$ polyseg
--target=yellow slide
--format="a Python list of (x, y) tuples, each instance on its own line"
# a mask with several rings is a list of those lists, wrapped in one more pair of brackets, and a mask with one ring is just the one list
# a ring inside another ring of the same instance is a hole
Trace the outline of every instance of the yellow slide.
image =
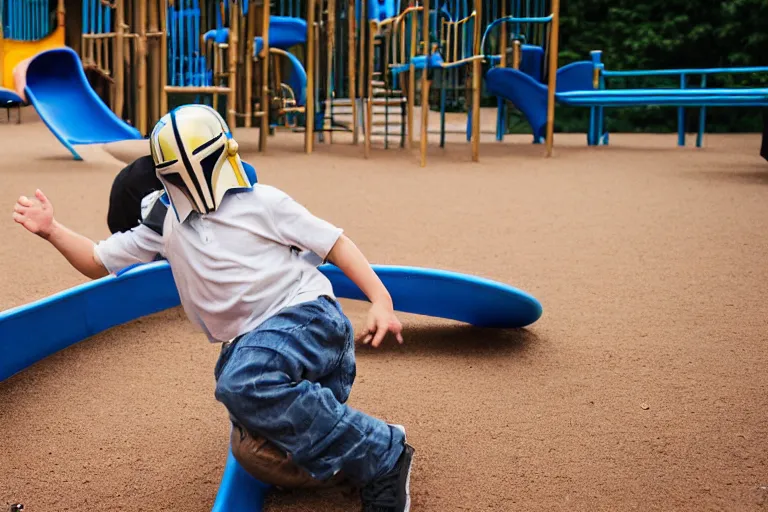
[(2, 67), (2, 80), (0, 86), (11, 89), (15, 88), (13, 72), (14, 68), (21, 62), (34, 56), (41, 52), (48, 50), (65, 46), (65, 34), (63, 26), (59, 26), (54, 31), (44, 38), (36, 41), (21, 41), (4, 39), (0, 39), (0, 64)]

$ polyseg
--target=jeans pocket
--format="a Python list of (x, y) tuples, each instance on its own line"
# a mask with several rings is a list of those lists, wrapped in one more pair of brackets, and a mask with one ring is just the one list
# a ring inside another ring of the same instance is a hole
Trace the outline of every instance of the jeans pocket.
[(231, 356), (232, 351), (234, 347), (234, 342), (230, 343), (223, 343), (221, 349), (219, 357), (215, 365), (214, 372), (214, 377), (217, 382), (226, 364)]

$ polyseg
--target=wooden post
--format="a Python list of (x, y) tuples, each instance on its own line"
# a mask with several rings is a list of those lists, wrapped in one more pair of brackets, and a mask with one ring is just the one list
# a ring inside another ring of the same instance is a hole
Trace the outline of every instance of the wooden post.
[(555, 115), (555, 103), (556, 81), (558, 58), (559, 18), (559, 0), (552, 0), (552, 23), (549, 53), (548, 99), (547, 112), (546, 153), (547, 158), (551, 156), (553, 151), (554, 123)]
[(125, 49), (124, 45), (125, 7), (123, 0), (117, 0), (115, 4), (115, 36), (113, 52), (114, 80), (115, 92), (113, 105), (113, 109), (117, 116), (122, 118), (124, 102), (124, 83)]
[(358, 95), (356, 94), (355, 67), (356, 48), (355, 45), (356, 19), (355, 14), (355, 4), (356, 0), (349, 0), (348, 5), (348, 22), (349, 26), (348, 43), (348, 87), (352, 112), (353, 134), (353, 145), (357, 145), (359, 138), (359, 125), (357, 117), (357, 101)]
[(230, 133), (234, 134), (236, 127), (237, 99), (237, 85), (236, 81), (237, 73), (237, 65), (238, 51), (240, 6), (236, 0), (230, 0), (230, 7), (229, 54), (228, 84), (229, 90), (227, 104), (227, 122), (229, 126)]
[(360, 32), (358, 35), (359, 51), (359, 71), (358, 75), (361, 79), (358, 85), (358, 97), (362, 98), (365, 94), (364, 83), (363, 77), (365, 76), (365, 65), (368, 59), (366, 51), (367, 43), (367, 37), (365, 33), (368, 28), (368, 16), (367, 1), (361, 1), (361, 15)]
[[(147, 53), (148, 63), (152, 62), (148, 68), (148, 85), (147, 89), (148, 101), (148, 123), (155, 123), (159, 118), (159, 101), (158, 92), (162, 93), (163, 84), (158, 83), (160, 74), (159, 69), (160, 63), (157, 50), (159, 26), (158, 11), (163, 8), (161, 4), (157, 3), (153, 3), (149, 9), (148, 18), (148, 30), (152, 37), (151, 53), (149, 50), (149, 43)], [(152, 93), (149, 92), (151, 88)]]
[(167, 16), (168, 0), (165, 0), (160, 9), (160, 29), (161, 33), (160, 52), (160, 61), (159, 65), (160, 69), (161, 95), (160, 93), (160, 115), (161, 117), (167, 113), (168, 109), (168, 93), (166, 89), (168, 85), (168, 79), (167, 75), (168, 63), (167, 38)]
[[(326, 61), (326, 109), (324, 117), (324, 128), (325, 126), (325, 118), (331, 118), (333, 96), (332, 92), (333, 78), (333, 68), (335, 45), (335, 30), (336, 0), (327, 0), (327, 36)], [(329, 143), (332, 144), (333, 140), (332, 121), (332, 117), (329, 126), (330, 130), (327, 134)]]
[(314, 103), (315, 99), (314, 95), (315, 83), (315, 31), (314, 27), (315, 23), (315, 6), (316, 0), (308, 0), (307, 25), (307, 41), (306, 64), (307, 79), (306, 86), (306, 107), (305, 152), (308, 154), (313, 151), (315, 107)]
[(413, 11), (412, 14), (407, 15), (410, 19), (411, 24), (410, 31), (410, 49), (408, 57), (409, 61), (408, 82), (407, 105), (407, 143), (409, 148), (413, 148), (413, 133), (414, 121), (415, 99), (415, 76), (416, 72), (414, 63), (414, 59), (416, 54), (417, 38), (418, 11)]
[[(507, 23), (503, 21), (501, 28), (500, 40), (501, 44), (500, 51), (500, 67), (504, 68), (506, 65), (507, 44), (508, 38)], [(501, 18), (506, 17), (507, 4), (508, 0), (501, 0)], [(479, 23), (479, 19), (476, 19), (476, 22)], [(515, 34), (516, 38), (520, 35)]]
[[(428, 127), (429, 105), (428, 97), (430, 84), (428, 80), (428, 70), (425, 65), (425, 69), (422, 71), (421, 84), (421, 118), (422, 116), (420, 145), (421, 153), (421, 167), (426, 167), (426, 157), (428, 141)], [(422, 36), (425, 55), (426, 60), (429, 61), (430, 56), (429, 33), (429, 0), (424, 0), (423, 4), (422, 21)]]
[[(479, 161), (480, 127), (480, 100), (482, 84), (482, 61), (476, 57), (472, 62), (472, 119), (471, 146), (472, 160), (475, 162)], [(475, 57), (479, 56), (481, 52), (481, 40), (482, 34), (480, 24), (480, 20), (482, 20), (482, 2), (478, 2), (475, 15), (474, 31), (473, 52)]]
[(137, 73), (138, 77), (137, 82), (138, 104), (137, 108), (138, 124), (137, 128), (142, 135), (146, 135), (148, 122), (147, 77), (147, 0), (139, 0), (137, 19), (138, 17), (137, 36)]
[(513, 44), (513, 56), (512, 67), (515, 69), (519, 69), (521, 60), (521, 45), (520, 41), (516, 39)]
[[(369, 35), (367, 61), (367, 74), (365, 82), (367, 83), (366, 100), (365, 123), (364, 157), (368, 158), (370, 154), (373, 124), (372, 120), (373, 116), (373, 104), (374, 100), (373, 89), (374, 57), (374, 44), (377, 31), (377, 23), (374, 19), (368, 23), (368, 31)], [(389, 107), (387, 100), (385, 98), (385, 109)]]
[[(256, 34), (255, 26), (257, 21), (256, 10), (255, 5), (249, 7), (247, 23), (247, 31), (245, 49), (246, 47), (246, 53), (244, 61), (245, 71), (245, 127), (250, 128), (252, 124), (253, 111), (252, 107), (253, 103), (253, 85), (254, 38)], [(249, 3), (252, 0), (242, 0)]]
[(270, 106), (269, 83), (269, 33), (271, 9), (270, 0), (262, 0), (261, 35), (263, 39), (261, 61), (260, 102), (262, 113), (260, 119), (259, 146), (259, 151), (266, 151), (266, 147), (269, 133), (269, 116)]

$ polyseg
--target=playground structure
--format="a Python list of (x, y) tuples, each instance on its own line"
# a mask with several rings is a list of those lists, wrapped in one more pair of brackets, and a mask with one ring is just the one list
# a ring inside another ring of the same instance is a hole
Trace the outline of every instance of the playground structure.
[[(63, 52), (64, 0), (51, 12), (51, 2), (4, 0), (2, 51), (4, 80), (0, 95), (5, 107), (27, 105), (29, 84), (45, 93), (31, 93), (39, 102), (33, 105), (63, 144), (79, 159), (75, 145), (145, 137), (153, 124), (174, 105), (192, 102), (209, 104), (221, 112), (233, 132), (242, 127), (259, 127), (259, 150), (266, 151), (269, 136), (280, 130), (304, 131), (304, 152), (311, 153), (316, 142), (334, 142), (334, 132), (350, 132), (352, 144), (358, 145), (363, 132), (363, 156), (370, 157), (373, 144), (414, 148), (418, 139), (421, 165), (425, 166), (429, 134), (440, 133), (440, 147), (445, 145), (447, 109), (461, 107), (467, 112), (466, 133), (473, 161), (479, 160), (480, 108), (483, 98), (496, 98), (496, 140), (504, 140), (507, 107), (514, 106), (530, 124), (534, 143), (545, 142), (545, 155), (552, 155), (556, 104), (589, 108), (588, 145), (607, 144), (604, 109), (619, 106), (676, 106), (682, 134), (685, 107), (697, 107), (701, 116), (696, 146), (701, 146), (707, 106), (767, 106), (768, 88), (707, 89), (705, 77), (712, 74), (768, 71), (766, 67), (697, 70), (609, 71), (601, 63), (599, 50), (588, 59), (558, 67), (559, 0), (439, 0), (432, 6), (429, 0), (285, 0), (273, 4), (260, 0), (82, 0), (81, 7), (81, 27), (80, 62), (65, 57), (71, 68), (56, 67), (60, 75), (53, 76), (38, 65), (30, 82), (27, 64), (49, 52)], [(607, 89), (606, 82), (614, 77), (676, 75), (682, 81), (679, 89)], [(72, 95), (86, 102), (61, 108), (56, 104), (53, 85), (83, 89)], [(439, 131), (429, 130), (429, 109), (440, 110)], [(698, 87), (691, 87), (687, 80), (692, 74), (703, 77)], [(99, 98), (115, 116), (107, 115), (96, 103)], [(104, 85), (98, 94), (91, 94), (95, 82)], [(83, 67), (86, 80), (74, 67)], [(77, 121), (86, 128), (70, 126)], [(421, 116), (415, 120), (418, 104)]]
[[(50, 2), (46, 0), (0, 0), (0, 68), (2, 72), (0, 84), (0, 105), (6, 108), (10, 121), (10, 109), (14, 107), (19, 109), (27, 103), (24, 92), (25, 85), (24, 74), (28, 60), (43, 51), (64, 46), (64, 23), (65, 17), (64, 0), (57, 0), (55, 12), (50, 12)], [(20, 123), (20, 111), (18, 121)]]

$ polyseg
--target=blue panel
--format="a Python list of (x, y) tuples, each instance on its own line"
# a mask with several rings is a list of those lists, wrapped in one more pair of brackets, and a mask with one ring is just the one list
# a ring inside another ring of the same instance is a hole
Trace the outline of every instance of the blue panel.
[[(0, 313), (0, 382), (49, 355), (114, 326), (178, 305), (179, 299), (168, 262), (160, 261), (125, 269), (117, 277), (110, 276), (81, 285), (36, 302)], [(391, 293), (396, 311), (447, 318), (483, 327), (513, 328), (526, 326), (538, 320), (542, 313), (542, 307), (534, 297), (511, 286), (473, 276), (440, 270), (412, 267), (373, 265), (374, 270)], [(338, 297), (366, 301), (364, 294), (336, 266), (326, 264), (319, 268), (329, 278)], [(33, 343), (19, 343), (32, 337)]]
[(213, 507), (211, 512), (261, 512), (265, 494), (272, 487), (255, 479), (241, 467), (229, 449), (225, 469)]
[(81, 159), (72, 146), (79, 144), (95, 144), (142, 138), (141, 134), (114, 114), (102, 101), (89, 85), (78, 56), (72, 49), (64, 47), (42, 52), (32, 59), (26, 73), (27, 82), (25, 92), (29, 101), (34, 107), (46, 125), (62, 143), (72, 152), (76, 159)]
[(24, 103), (22, 98), (13, 90), (0, 87), (0, 107), (7, 107), (21, 105)]
[(491, 68), (486, 75), (486, 85), (488, 92), (492, 94), (512, 102), (524, 115), (532, 128), (534, 138), (543, 138), (547, 119), (547, 87), (521, 71), (510, 68)]
[(523, 44), (521, 46), (521, 51), (520, 70), (535, 79), (536, 81), (541, 82), (543, 78), (543, 74), (544, 52), (542, 47), (533, 45)]
[(594, 64), (590, 61), (579, 61), (568, 64), (557, 70), (556, 85), (556, 91), (559, 93), (575, 91), (594, 91), (593, 75), (594, 77)]
[[(415, 267), (373, 265), (374, 270), (392, 295), (395, 310), (403, 312), (444, 318), (468, 323), (479, 327), (516, 328), (527, 326), (538, 320), (542, 313), (542, 306), (534, 297), (511, 286), (478, 277), (447, 271)], [(357, 300), (367, 300), (361, 290), (335, 266), (327, 264), (318, 268), (330, 279), (336, 296)]]
[[(119, 277), (107, 277), (86, 283), (35, 302), (0, 313), (0, 382), (29, 366), (58, 351), (111, 327), (178, 305), (179, 299), (167, 262), (156, 262), (128, 271)], [(149, 288), (154, 293), (146, 293)]]

